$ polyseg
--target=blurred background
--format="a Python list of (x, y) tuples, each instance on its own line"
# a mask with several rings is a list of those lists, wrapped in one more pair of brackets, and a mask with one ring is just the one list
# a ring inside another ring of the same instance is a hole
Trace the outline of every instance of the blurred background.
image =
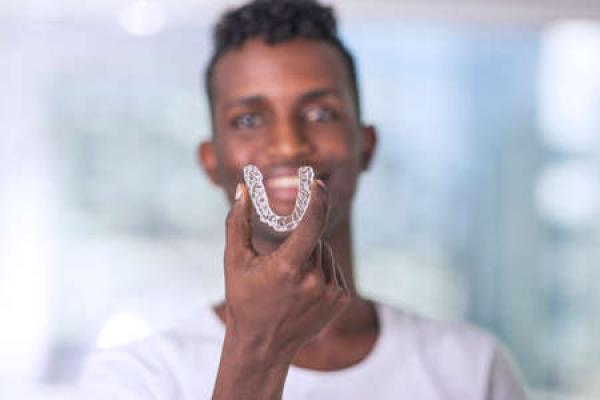
[[(363, 178), (355, 208), (358, 286), (366, 294), (437, 318), (469, 321), (493, 331), (513, 354), (535, 399), (600, 399), (600, 235), (600, 2), (567, 0), (469, 0), (449, 1), (337, 0), (342, 34), (357, 57), (366, 118), (380, 129), (380, 146), (372, 170)], [(194, 160), (195, 145), (211, 133), (200, 77), (210, 51), (210, 26), (230, 2), (201, 0), (93, 0), (3, 0), (0, 4), (0, 399), (68, 399), (86, 356), (96, 347), (109, 347), (153, 333), (223, 295), (222, 267), (223, 223), (227, 209), (223, 195), (209, 183)]]

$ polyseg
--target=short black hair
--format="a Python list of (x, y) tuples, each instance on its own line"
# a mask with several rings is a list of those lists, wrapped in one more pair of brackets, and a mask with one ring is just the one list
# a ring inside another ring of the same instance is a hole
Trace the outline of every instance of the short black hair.
[(259, 37), (263, 39), (265, 43), (272, 45), (298, 38), (310, 39), (328, 43), (338, 49), (346, 66), (353, 92), (358, 119), (360, 120), (360, 106), (358, 80), (355, 64), (353, 57), (338, 36), (336, 18), (332, 8), (323, 5), (314, 0), (254, 0), (244, 5), (226, 12), (215, 26), (214, 31), (214, 48), (212, 56), (205, 70), (204, 83), (212, 116), (213, 108), (212, 100), (213, 96), (211, 83), (213, 78), (215, 66), (220, 57), (229, 50), (239, 48), (249, 39)]

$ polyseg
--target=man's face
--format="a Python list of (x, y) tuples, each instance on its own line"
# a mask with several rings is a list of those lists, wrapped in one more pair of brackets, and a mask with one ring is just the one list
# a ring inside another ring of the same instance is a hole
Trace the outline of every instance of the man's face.
[[(317, 178), (322, 179), (328, 188), (330, 199), (330, 217), (327, 232), (331, 233), (343, 220), (348, 218), (358, 176), (368, 165), (373, 151), (375, 136), (373, 128), (361, 126), (358, 120), (353, 94), (347, 70), (337, 49), (327, 43), (300, 39), (269, 46), (259, 39), (250, 39), (238, 50), (230, 50), (217, 62), (212, 82), (214, 135), (212, 141), (201, 144), (199, 153), (203, 166), (213, 181), (224, 189), (231, 201), (237, 184), (242, 181), (242, 168), (248, 164), (255, 164), (262, 172), (271, 207), (275, 213), (282, 215), (289, 214), (295, 206), (297, 169), (303, 165), (313, 166)], [(258, 235), (279, 237), (261, 224), (255, 224)]]

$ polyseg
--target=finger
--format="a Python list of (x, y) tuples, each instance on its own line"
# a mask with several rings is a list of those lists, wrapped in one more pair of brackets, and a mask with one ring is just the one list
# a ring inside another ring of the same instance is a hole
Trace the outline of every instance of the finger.
[(309, 205), (300, 223), (279, 248), (276, 252), (278, 256), (280, 256), (285, 259), (293, 265), (302, 265), (308, 258), (312, 252), (326, 227), (327, 221), (329, 203), (327, 190), (323, 182), (319, 180), (315, 180), (311, 187), (311, 196)]
[(337, 285), (338, 279), (337, 275), (338, 273), (336, 269), (335, 263), (335, 259), (331, 248), (329, 244), (325, 242), (324, 245), (325, 249), (324, 250), (324, 256), (327, 272), (328, 270), (328, 276), (327, 285)]
[(306, 269), (301, 273), (300, 280), (307, 286), (311, 286), (314, 288), (318, 288), (319, 293), (327, 289), (326, 278), (324, 271), (324, 264), (325, 260), (324, 258), (327, 253), (324, 248), (322, 241), (319, 241), (313, 253), (316, 257), (311, 257), (311, 261), (310, 265), (306, 264)]
[(319, 241), (316, 246), (308, 260), (304, 263), (301, 269), (300, 278), (301, 278), (308, 273), (315, 269), (320, 269), (322, 264), (322, 258), (324, 253), (323, 249), (323, 245), (321, 241)]
[(341, 312), (342, 311), (347, 307), (348, 307), (352, 300), (352, 297), (349, 291), (344, 289), (339, 289), (335, 300), (334, 301), (334, 308), (337, 313)]
[(335, 273), (331, 260), (330, 252), (329, 252), (327, 243), (323, 243), (324, 250), (322, 256), (321, 267), (326, 285), (329, 285), (333, 278), (335, 279), (334, 275)]
[(326, 253), (328, 253), (328, 257), (332, 270), (332, 278), (328, 286), (329, 295), (333, 302), (336, 309), (340, 310), (346, 307), (351, 299), (350, 292), (347, 285), (342, 268), (335, 258), (332, 248), (326, 243)]
[(227, 217), (226, 224), (226, 234), (225, 257), (226, 263), (235, 261), (253, 252), (251, 240), (250, 211), (250, 204), (246, 187), (239, 182), (236, 189), (236, 197)]
[(333, 275), (335, 279), (335, 283), (338, 287), (343, 288), (347, 288), (346, 285), (343, 272), (338, 262), (336, 261), (335, 256), (333, 250), (330, 245), (326, 243), (327, 252), (329, 253), (329, 256), (331, 260), (332, 266), (334, 273)]
[(335, 257), (332, 249), (329, 245), (329, 250), (332, 258), (337, 280), (336, 284), (337, 286), (338, 297), (336, 301), (336, 308), (341, 309), (345, 308), (351, 301), (352, 297), (352, 293), (349, 287), (343, 270), (340, 265), (335, 259)]
[(348, 289), (343, 272), (341, 269), (340, 265), (337, 263), (335, 263), (335, 268), (334, 268), (336, 272), (337, 283), (340, 288), (346, 290)]

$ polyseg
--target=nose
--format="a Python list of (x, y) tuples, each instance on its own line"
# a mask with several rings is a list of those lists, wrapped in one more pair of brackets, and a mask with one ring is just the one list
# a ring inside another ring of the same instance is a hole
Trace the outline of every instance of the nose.
[(292, 122), (284, 122), (276, 125), (271, 133), (269, 144), (267, 150), (268, 155), (273, 159), (282, 161), (303, 162), (309, 155), (313, 149), (310, 141), (298, 126)]

